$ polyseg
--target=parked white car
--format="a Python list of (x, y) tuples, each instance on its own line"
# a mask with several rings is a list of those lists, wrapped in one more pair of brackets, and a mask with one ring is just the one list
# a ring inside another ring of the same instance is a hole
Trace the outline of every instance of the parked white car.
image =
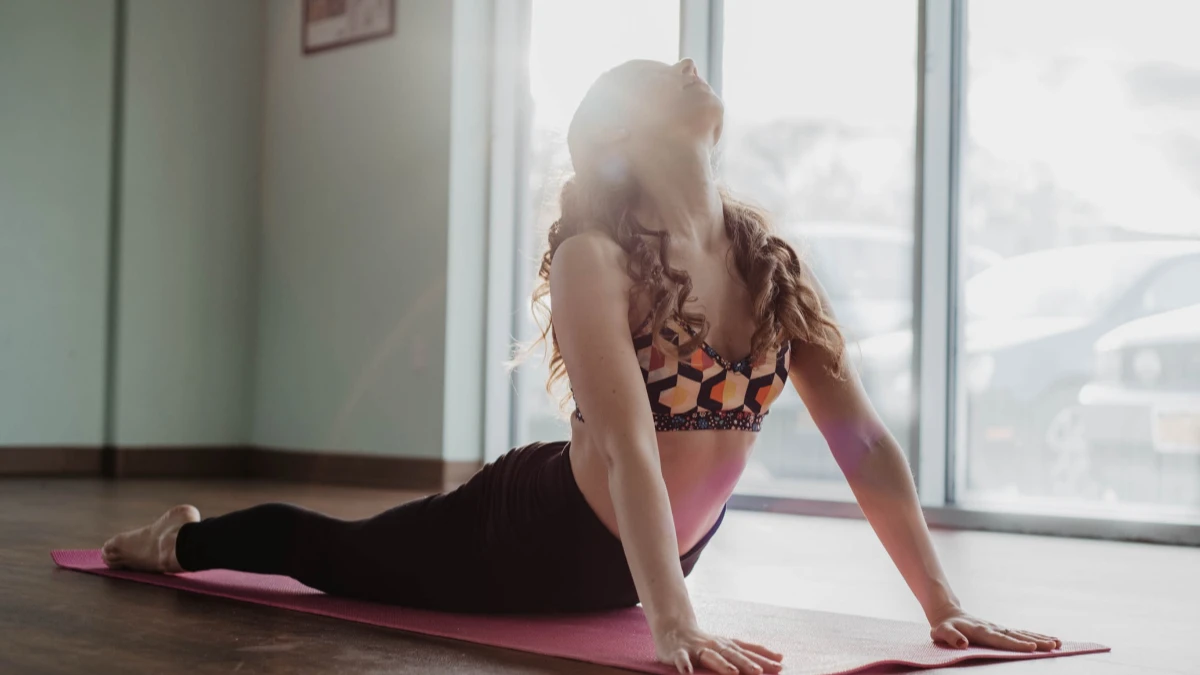
[(1152, 451), (1160, 453), (1200, 454), (1200, 304), (1129, 322), (1104, 335), (1096, 344), (1096, 378), (1080, 391), (1084, 438), (1091, 447), (1120, 449), (1127, 453)]
[(1079, 393), (1078, 438), (1075, 455), (1065, 454), (1059, 459), (1074, 466), (1109, 498), (1127, 502), (1160, 504), (1172, 507), (1200, 506), (1200, 304), (1125, 323), (1097, 340), (1095, 376)]

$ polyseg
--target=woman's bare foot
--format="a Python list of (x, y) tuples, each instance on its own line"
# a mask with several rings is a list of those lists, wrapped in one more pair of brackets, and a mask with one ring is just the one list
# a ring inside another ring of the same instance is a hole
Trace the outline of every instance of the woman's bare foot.
[(175, 545), (178, 531), (184, 524), (199, 522), (200, 515), (197, 509), (190, 505), (178, 505), (168, 510), (153, 523), (144, 527), (117, 535), (106, 542), (102, 550), (103, 561), (110, 568), (119, 569), (123, 568), (150, 572), (177, 573), (182, 571), (175, 554)]

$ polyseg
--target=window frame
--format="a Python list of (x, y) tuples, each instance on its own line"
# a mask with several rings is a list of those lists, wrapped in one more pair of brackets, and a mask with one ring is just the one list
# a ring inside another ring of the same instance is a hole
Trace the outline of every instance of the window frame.
[[(965, 424), (965, 393), (958, 390), (956, 372), (962, 328), (957, 313), (963, 302), (959, 271), (958, 209), (968, 0), (918, 0), (917, 109), (914, 196), (914, 336), (913, 371), (918, 399), (910, 463), (928, 523), (935, 527), (1192, 545), (1200, 545), (1200, 523), (1128, 513), (1122, 517), (1052, 514), (1019, 507), (964, 506), (958, 503), (957, 486), (965, 483)], [(490, 462), (514, 445), (520, 406), (514, 379), (520, 375), (499, 366), (509, 361), (521, 311), (527, 311), (527, 282), (519, 278), (518, 241), (531, 216), (523, 175), (528, 165), (532, 110), (528, 67), (532, 0), (495, 0), (492, 146), (489, 237), (484, 456)], [(680, 0), (679, 54), (693, 59), (718, 94), (722, 92), (722, 63), (724, 0)], [(852, 502), (735, 493), (728, 504), (731, 508), (812, 516), (863, 518), (860, 508)]]
[(531, 26), (531, 0), (494, 0), (493, 22), (492, 125), (490, 156), (487, 279), (487, 303), (485, 327), (483, 459), (490, 462), (502, 456), (512, 445), (519, 410), (515, 384), (516, 372), (505, 367), (513, 357), (513, 336), (517, 335), (522, 284), (517, 271), (522, 268), (518, 260), (520, 224), (530, 218), (524, 181), (520, 177), (526, 175), (529, 159), (532, 112), (528, 64)]

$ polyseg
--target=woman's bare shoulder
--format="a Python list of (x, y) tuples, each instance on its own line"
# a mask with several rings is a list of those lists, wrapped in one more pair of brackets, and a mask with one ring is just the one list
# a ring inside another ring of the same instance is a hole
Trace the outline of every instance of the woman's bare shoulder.
[[(619, 244), (602, 232), (590, 230), (573, 236), (561, 243), (555, 252), (551, 268), (551, 286), (562, 285), (561, 282), (579, 281), (585, 283), (594, 283), (628, 288), (630, 281), (625, 270), (625, 253)], [(556, 277), (560, 283), (556, 283)]]
[(602, 232), (589, 231), (574, 236), (560, 244), (554, 255), (550, 276), (552, 302), (560, 301), (601, 304), (605, 307), (593, 307), (593, 310), (621, 312), (632, 327), (641, 322), (646, 310), (642, 294), (630, 294), (633, 283), (627, 272), (627, 254), (620, 245)]

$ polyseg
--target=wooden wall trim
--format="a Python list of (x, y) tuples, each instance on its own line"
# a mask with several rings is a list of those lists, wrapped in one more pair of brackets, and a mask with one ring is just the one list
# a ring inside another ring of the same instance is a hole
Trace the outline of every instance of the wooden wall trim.
[(101, 449), (93, 447), (49, 446), (0, 446), (0, 476), (62, 476), (99, 475), (101, 468)]
[[(463, 483), (481, 467), (480, 462), (452, 462), (427, 458), (395, 457), (248, 447), (173, 447), (113, 448), (115, 479), (159, 478), (220, 478), (277, 480), (319, 484), (333, 484), (411, 490), (441, 490)], [(0, 476), (101, 476), (103, 449), (96, 447), (0, 447)]]
[(114, 448), (114, 478), (239, 478), (248, 476), (249, 459), (252, 449), (248, 447), (149, 447), (145, 448)]

